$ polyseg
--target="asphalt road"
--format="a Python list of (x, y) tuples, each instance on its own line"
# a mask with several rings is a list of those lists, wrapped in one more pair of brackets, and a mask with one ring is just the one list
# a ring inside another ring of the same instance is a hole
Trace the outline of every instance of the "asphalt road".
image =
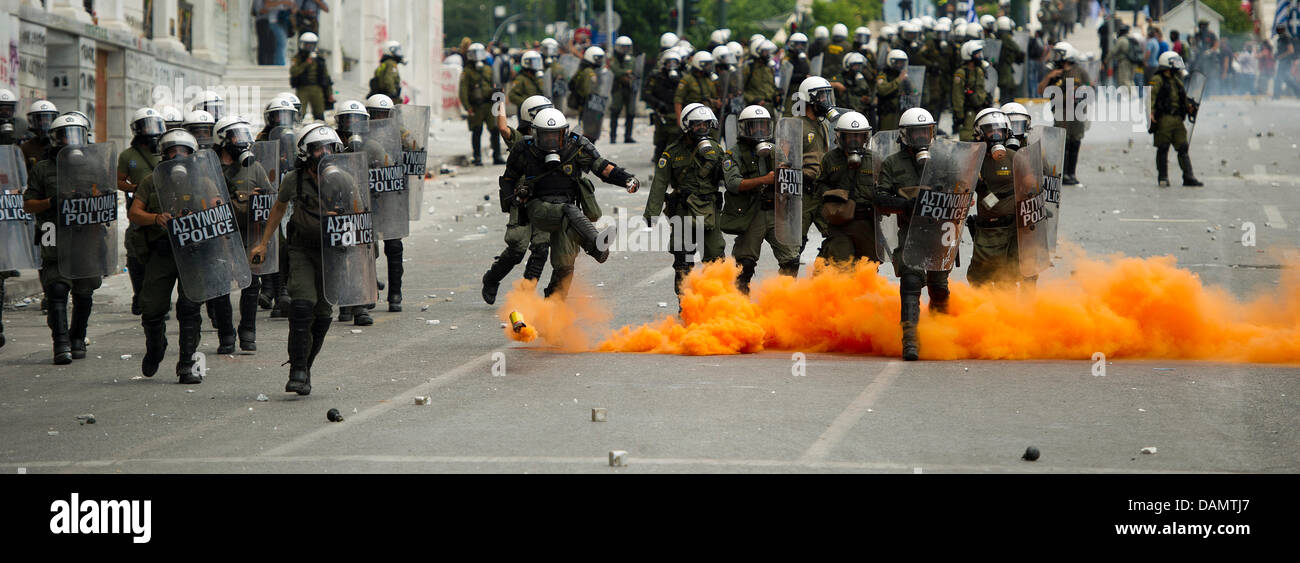
[[(215, 333), (206, 326), (202, 346), (210, 370), (203, 385), (179, 386), (171, 373), (176, 351), (175, 322), (169, 323), (171, 346), (160, 374), (150, 380), (138, 376), (143, 339), (125, 275), (112, 276), (96, 294), (89, 357), (68, 366), (51, 366), (48, 333), (36, 302), (4, 314), (9, 344), (0, 351), (0, 469), (13, 472), (578, 472), (1292, 472), (1300, 469), (1300, 442), (1295, 425), (1300, 379), (1296, 366), (1153, 360), (1113, 360), (1098, 378), (1088, 357), (1073, 361), (898, 361), (894, 358), (808, 353), (805, 376), (792, 376), (790, 351), (698, 357), (560, 351), (506, 340), (496, 309), (479, 299), (480, 276), (500, 249), (505, 220), (495, 202), (497, 168), (486, 166), (427, 182), (425, 214), (406, 243), (405, 313), (376, 312), (373, 327), (335, 324), (314, 372), (311, 397), (284, 394), (287, 321), (259, 316), (259, 353), (217, 357)], [(1078, 175), (1085, 186), (1065, 189), (1061, 236), (1093, 254), (1173, 255), (1183, 267), (1241, 299), (1279, 287), (1283, 251), (1297, 248), (1300, 125), (1290, 118), (1300, 106), (1294, 101), (1217, 100), (1206, 104), (1191, 154), (1206, 188), (1156, 188), (1150, 137), (1117, 123), (1095, 123), (1085, 140)], [(671, 258), (665, 253), (622, 252), (602, 266), (580, 256), (577, 271), (585, 292), (611, 309), (607, 328), (650, 322), (672, 312)], [(635, 145), (598, 145), (606, 156), (630, 168), (649, 185), (651, 132), (641, 120)], [(639, 216), (646, 192), (631, 194), (597, 184), (607, 214), (620, 207)], [(611, 449), (628, 451), (628, 466), (611, 469), (606, 458)], [(1240, 225), (1256, 224), (1257, 247), (1242, 246)], [(765, 250), (758, 276), (775, 276), (775, 264)], [(1037, 463), (1019, 460), (1030, 444), (1043, 452)], [(339, 408), (347, 421), (327, 423), (327, 409)], [(607, 422), (591, 422), (592, 408), (607, 408)], [(96, 424), (78, 424), (77, 415), (94, 413)], [(448, 127), (448, 147), (463, 140)], [(414, 405), (415, 396), (430, 396), (429, 405)]]

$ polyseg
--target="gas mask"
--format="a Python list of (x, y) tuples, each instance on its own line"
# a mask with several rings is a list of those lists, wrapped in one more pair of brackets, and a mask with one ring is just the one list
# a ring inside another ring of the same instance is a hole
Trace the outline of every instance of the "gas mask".
[(824, 110), (824, 114), (823, 116), (828, 123), (833, 124), (837, 122), (839, 118), (844, 112), (840, 107), (831, 106)]
[(142, 140), (146, 148), (148, 148), (150, 152), (154, 153), (158, 153), (158, 143), (161, 136), (150, 135), (142, 137), (141, 141)]
[(669, 60), (664, 62), (664, 66), (667, 76), (671, 79), (675, 79), (679, 77), (679, 72), (678, 70), (679, 62), (675, 60)]
[[(838, 110), (834, 106), (834, 99), (833, 90), (829, 88), (822, 88), (824, 89), (814, 90), (809, 92), (810, 101), (814, 114), (831, 119), (838, 117)], [(836, 112), (834, 117), (831, 117), (831, 112)]]
[(185, 185), (188, 180), (188, 169), (184, 166), (178, 166), (171, 169), (169, 176), (173, 185), (180, 186)]
[(8, 115), (4, 116), (0, 116), (0, 133), (11, 134), (15, 132), (12, 115)]
[(546, 153), (544, 157), (544, 162), (547, 167), (551, 169), (558, 167), (561, 163), (561, 159), (559, 152), (563, 147), (566, 133), (566, 129), (551, 129), (547, 130), (537, 129), (535, 139), (537, 148)]
[(765, 158), (769, 157), (774, 149), (774, 144), (768, 140), (762, 140), (755, 144), (755, 151), (758, 156)]
[(841, 146), (846, 155), (847, 165), (852, 169), (856, 170), (861, 168), (866, 150), (866, 144), (869, 133), (865, 131), (845, 131), (839, 133)]
[(1022, 147), (1021, 139), (1015, 136), (1011, 136), (1006, 142), (1006, 147), (1012, 149), (1017, 150)]
[(223, 143), (226, 153), (243, 167), (248, 167), (256, 162), (256, 158), (251, 150), (253, 145), (253, 139), (249, 130), (245, 127), (236, 127), (226, 131), (223, 137)]
[(934, 131), (934, 125), (926, 125), (922, 126), (915, 126), (904, 128), (902, 134), (901, 141), (912, 153), (914, 158), (918, 165), (924, 165), (930, 156), (928, 149), (933, 139)]
[(687, 126), (689, 136), (696, 141), (696, 153), (703, 156), (712, 149), (712, 141), (709, 134), (715, 125), (712, 121), (697, 121), (692, 123), (688, 123)]

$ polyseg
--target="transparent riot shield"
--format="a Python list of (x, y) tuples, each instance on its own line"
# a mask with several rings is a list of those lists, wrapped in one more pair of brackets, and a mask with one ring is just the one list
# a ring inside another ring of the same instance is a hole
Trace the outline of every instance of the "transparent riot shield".
[(929, 271), (949, 271), (953, 266), (957, 255), (964, 222), (975, 195), (974, 188), (986, 148), (986, 144), (937, 140), (929, 148), (930, 155), (921, 174), (920, 184), (902, 253), (902, 261), (907, 267)]
[(1046, 223), (1048, 251), (1052, 253), (1056, 252), (1058, 225), (1060, 214), (1060, 200), (1064, 166), (1064, 154), (1066, 138), (1066, 132), (1064, 128), (1048, 126), (1033, 127), (1028, 138), (1030, 144), (1038, 143), (1041, 147), (1041, 156), (1043, 165), (1042, 180), (1044, 198), (1050, 212)]
[(775, 133), (776, 176), (774, 217), (775, 221), (775, 235), (781, 243), (798, 247), (802, 244), (803, 144), (803, 124), (798, 118), (783, 118), (778, 121)]
[(632, 64), (633, 75), (632, 82), (632, 96), (630, 103), (635, 104), (640, 98), (641, 90), (645, 75), (645, 54), (641, 53), (635, 58)]
[(1053, 213), (1046, 200), (1042, 185), (1043, 171), (1041, 148), (1041, 143), (1033, 143), (1014, 153), (1012, 165), (1016, 204), (1016, 221), (1019, 264), (1021, 275), (1027, 277), (1034, 276), (1051, 265), (1051, 257), (1048, 246), (1048, 230), (1047, 219)]
[(788, 100), (790, 94), (791, 82), (793, 77), (794, 69), (793, 62), (786, 60), (780, 64), (780, 88), (783, 100)]
[(883, 70), (888, 66), (887, 57), (891, 47), (889, 44), (882, 41), (878, 41), (876, 55), (877, 70)]
[(154, 183), (161, 209), (173, 217), (166, 225), (183, 294), (190, 301), (200, 303), (241, 290), (251, 285), (251, 272), (244, 243), (241, 238), (234, 207), (231, 203), (219, 158), (214, 152), (204, 150), (187, 157), (179, 157), (160, 163), (153, 173)]
[[(1013, 32), (1013, 37), (1017, 45), (1023, 53), (1027, 53), (1028, 49), (1029, 35), (1027, 30), (1020, 30)], [(1024, 84), (1026, 62), (1016, 63), (1012, 62), (1012, 68), (1016, 84)]]
[[(899, 247), (899, 233), (897, 216), (893, 214), (886, 214), (876, 207), (875, 215), (877, 254), (883, 262), (892, 262), (892, 252)], [(878, 183), (882, 165), (886, 158), (902, 150), (900, 142), (900, 131), (896, 129), (872, 133), (868, 147), (872, 155), (873, 173)]]
[(96, 143), (90, 145), (62, 148), (55, 159), (58, 172), (58, 205), (56, 227), (56, 241), (60, 274), (69, 279), (93, 278), (111, 275), (118, 271), (117, 254), (119, 246), (116, 224), (118, 208), (116, 177), (116, 152), (114, 143)]
[(494, 57), (492, 68), (492, 73), (493, 87), (498, 90), (504, 90), (507, 83), (506, 74), (510, 64), (508, 55), (499, 54)]
[(418, 106), (403, 104), (396, 107), (396, 118), (400, 123), (402, 155), (407, 181), (406, 189), (408, 193), (409, 219), (413, 221), (421, 219), (421, 212), (424, 182), (427, 160), (427, 148), (431, 110), (430, 106)]
[(900, 110), (904, 111), (911, 108), (920, 107), (923, 100), (923, 96), (926, 74), (926, 67), (923, 65), (907, 65), (907, 72), (908, 76), (902, 85), (899, 99), (900, 106)]
[(0, 145), (0, 271), (23, 269), (37, 269), (40, 265), (38, 247), (34, 245), (35, 217), (24, 210), (22, 194), (26, 187), (27, 175), (23, 156), (17, 145)]
[(983, 39), (983, 58), (988, 61), (992, 65), (997, 66), (1000, 57), (1002, 46), (1002, 41), (999, 39)]
[(588, 99), (584, 105), (581, 120), (584, 135), (590, 139), (599, 139), (601, 134), (604, 115), (611, 98), (614, 78), (612, 72), (607, 69), (601, 69), (597, 76), (597, 83), (595, 91)]
[[(254, 144), (253, 152), (264, 173), (265, 183), (258, 182), (249, 193), (240, 193), (241, 197), (248, 197), (247, 239), (243, 241), (247, 250), (258, 243), (268, 230), (274, 230), (277, 226), (268, 224), (271, 209), (275, 203), (279, 187), (280, 177), (281, 142), (277, 139), (273, 141), (262, 141)], [(271, 236), (267, 245), (266, 256), (261, 263), (249, 265), (253, 275), (263, 275), (279, 273), (279, 237)]]
[(1197, 115), (1207, 82), (1206, 75), (1198, 71), (1190, 74), (1185, 81), (1187, 101), (1191, 107), (1186, 117), (1188, 133), (1187, 136), (1190, 145), (1197, 121)]
[(333, 305), (341, 307), (372, 304), (378, 301), (375, 252), (376, 246), (371, 203), (367, 177), (368, 165), (366, 155), (358, 153), (325, 155), (318, 166), (322, 257), (322, 280), (326, 300)]
[(409, 233), (409, 202), (407, 188), (407, 178), (401, 146), (400, 122), (393, 118), (370, 120), (365, 143), (368, 168), (368, 183), (371, 194), (374, 228), (382, 240), (393, 240), (406, 237)]
[(293, 127), (276, 127), (268, 134), (268, 139), (279, 139), (280, 156), (278, 165), (278, 169), (281, 176), (287, 173), (294, 168), (296, 153), (296, 140)]
[(985, 81), (984, 86), (990, 97), (995, 103), (997, 99), (994, 94), (998, 85), (998, 73), (996, 68), (992, 64), (988, 67), (983, 69), (985, 76)]
[(824, 54), (819, 54), (810, 60), (809, 76), (821, 76), (824, 65)]
[(723, 138), (726, 147), (730, 148), (736, 145), (738, 138), (738, 114), (728, 114), (724, 122)]
[(555, 93), (555, 79), (551, 70), (547, 69), (543, 73), (541, 88), (543, 94), (552, 99), (560, 99), (554, 97)]

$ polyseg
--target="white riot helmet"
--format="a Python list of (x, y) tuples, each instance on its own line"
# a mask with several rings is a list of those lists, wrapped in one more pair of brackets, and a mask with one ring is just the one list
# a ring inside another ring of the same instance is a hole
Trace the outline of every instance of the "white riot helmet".
[(281, 92), (276, 96), (288, 99), (294, 107), (296, 111), (295, 119), (301, 119), (302, 115), (302, 102), (296, 94), (292, 92)]
[(713, 59), (719, 64), (726, 65), (732, 65), (736, 63), (734, 57), (732, 57), (730, 49), (728, 49), (726, 45), (719, 45), (713, 49), (712, 54)]
[(921, 30), (920, 25), (909, 21), (902, 24), (901, 29), (903, 39), (910, 42), (917, 40)]
[(524, 53), (521, 57), (521, 67), (526, 70), (533, 71), (536, 75), (541, 76), (544, 72), (544, 62), (541, 52), (530, 50)]
[(89, 121), (77, 113), (66, 113), (55, 118), (52, 123), (50, 129), (52, 144), (57, 147), (75, 147), (89, 144)]
[(13, 121), (17, 113), (18, 98), (10, 91), (6, 89), (0, 88), (0, 131), (7, 133), (14, 133), (14, 127)]
[(1032, 117), (1024, 105), (1014, 102), (1008, 102), (1001, 107), (1002, 112), (1008, 116), (1011, 134), (1023, 141), (1029, 130), (1032, 124)]
[(952, 23), (951, 17), (943, 16), (936, 20), (936, 25), (941, 24), (945, 24), (951, 27)]
[(298, 40), (299, 42), (299, 50), (308, 53), (314, 52), (319, 41), (319, 37), (314, 32), (305, 32), (300, 35)]
[(865, 45), (869, 43), (871, 38), (871, 32), (869, 28), (864, 26), (861, 26), (854, 29), (854, 42), (860, 45)]
[(161, 108), (159, 112), (163, 119), (167, 130), (173, 130), (182, 128), (184, 119), (180, 111), (173, 106), (168, 105)]
[(534, 95), (524, 100), (519, 109), (519, 127), (523, 130), (528, 130), (537, 114), (546, 109), (552, 109), (554, 106), (550, 99), (540, 95)]
[(980, 27), (986, 31), (991, 33), (993, 31), (996, 21), (996, 17), (990, 14), (985, 14), (979, 17), (979, 21)]
[(275, 96), (267, 105), (264, 109), (263, 115), (264, 121), (268, 129), (278, 127), (292, 127), (296, 114), (296, 109), (288, 98), (283, 96)]
[(718, 121), (713, 111), (703, 104), (693, 103), (684, 108), (680, 117), (679, 122), (684, 134), (697, 142), (697, 151), (708, 151), (711, 146), (711, 136), (718, 126)]
[(712, 54), (707, 51), (698, 51), (690, 58), (690, 65), (693, 70), (703, 73), (709, 73), (713, 71), (714, 58)]
[(365, 106), (371, 120), (372, 119), (383, 119), (391, 117), (394, 107), (394, 102), (390, 97), (384, 94), (374, 94), (367, 98), (365, 102)]
[(664, 32), (660, 38), (660, 49), (668, 49), (676, 46), (679, 40), (678, 36), (674, 33), (670, 32)]
[(814, 30), (814, 39), (816, 40), (829, 39), (829, 31), (827, 27), (823, 26), (816, 26)]
[(901, 71), (908, 65), (908, 56), (902, 49), (891, 49), (887, 55), (886, 59), (888, 68)]
[(472, 43), (467, 50), (468, 59), (472, 62), (477, 64), (486, 61), (488, 54), (484, 45), (480, 43)]
[(744, 50), (740, 43), (735, 41), (729, 41), (726, 46), (732, 57), (732, 64), (738, 63), (742, 58), (744, 54)]
[(354, 147), (360, 140), (359, 135), (368, 132), (369, 113), (361, 102), (354, 100), (348, 100), (339, 105), (335, 112), (336, 128), (340, 132), (340, 137), (349, 136), (348, 143)]
[(598, 67), (603, 65), (605, 54), (604, 50), (596, 46), (591, 46), (586, 49), (583, 56), (584, 61), (594, 66)]
[(984, 45), (982, 40), (968, 40), (962, 44), (961, 51), (961, 57), (963, 62), (972, 61), (977, 61), (981, 60), (983, 47)]
[(775, 43), (769, 40), (764, 40), (758, 49), (758, 53), (762, 56), (772, 56), (776, 53), (777, 49)]
[(192, 109), (205, 111), (212, 115), (213, 118), (219, 120), (224, 116), (224, 98), (219, 94), (210, 90), (205, 90), (199, 94), (193, 105)]
[(36, 131), (43, 135), (48, 134), (54, 120), (58, 115), (57, 107), (53, 103), (46, 100), (39, 100), (32, 103), (27, 114), (28, 126), (30, 130)]
[(842, 40), (847, 39), (848, 33), (848, 29), (846, 25), (842, 23), (837, 23), (832, 26), (831, 33), (832, 40)]
[(343, 152), (343, 145), (336, 131), (322, 123), (312, 123), (307, 125), (300, 131), (296, 143), (296, 157), (298, 166), (314, 171), (322, 157), (329, 154), (337, 154)]
[(660, 56), (660, 64), (670, 78), (677, 78), (681, 64), (681, 57), (674, 49), (670, 49), (663, 52)]
[[(156, 138), (162, 135), (166, 130), (166, 123), (162, 115), (157, 111), (152, 108), (139, 108), (134, 114), (130, 125), (131, 131), (135, 136)], [(150, 141), (151, 145), (155, 143)]]
[(737, 118), (737, 133), (740, 138), (755, 141), (771, 139), (773, 126), (771, 113), (761, 105), (751, 105), (744, 108)]
[(999, 16), (996, 21), (996, 29), (1001, 32), (1002, 31), (1012, 31), (1014, 27), (1014, 21), (1010, 17), (1004, 16)]
[(383, 50), (383, 54), (394, 58), (400, 63), (404, 63), (404, 59), (400, 43), (396, 41), (390, 40), (384, 44)]
[(850, 168), (860, 168), (862, 161), (862, 156), (865, 152), (871, 133), (871, 128), (865, 116), (857, 111), (849, 111), (840, 116), (835, 123), (835, 130), (839, 140), (840, 147), (849, 154), (848, 161)]
[(725, 44), (726, 40), (726, 35), (723, 30), (717, 29), (710, 33), (710, 42), (717, 44)]
[(843, 67), (847, 70), (855, 72), (860, 72), (864, 69), (860, 68), (854, 69), (854, 65), (866, 65), (866, 58), (862, 53), (854, 51), (846, 54), (843, 60)]
[(922, 108), (912, 108), (903, 112), (899, 119), (900, 143), (912, 149), (918, 162), (923, 162), (929, 158), (928, 149), (934, 138), (935, 121), (929, 112)]
[(213, 131), (216, 121), (209, 112), (201, 110), (195, 110), (187, 113), (183, 127), (194, 136), (200, 148), (207, 148), (211, 146), (213, 142)]
[(1055, 68), (1061, 68), (1060, 64), (1070, 60), (1070, 55), (1074, 48), (1068, 42), (1063, 41), (1055, 43), (1052, 47), (1051, 55), (1049, 60), (1055, 65)]
[(230, 115), (219, 120), (214, 127), (214, 133), (215, 147), (219, 150), (223, 150), (243, 167), (249, 167), (257, 160), (252, 152), (254, 140), (251, 129), (251, 124), (245, 119), (237, 115)]
[(923, 15), (920, 19), (923, 30), (927, 30), (932, 29), (935, 23), (935, 19), (929, 15)]
[(1011, 136), (1010, 121), (1006, 114), (998, 108), (987, 108), (977, 113), (973, 134), (975, 140), (989, 144), (989, 155), (995, 160), (1001, 160), (1005, 158), (1007, 153), (1005, 144)]
[(790, 36), (787, 42), (787, 48), (798, 52), (802, 51), (806, 48), (808, 41), (807, 36), (802, 33), (796, 32)]
[(1171, 50), (1161, 54), (1158, 59), (1158, 65), (1159, 69), (1171, 69), (1182, 72), (1186, 72), (1186, 66), (1181, 56), (1177, 53)]
[(159, 153), (163, 160), (169, 160), (178, 156), (188, 156), (193, 154), (198, 151), (198, 143), (194, 136), (182, 128), (183, 129), (173, 129), (163, 134), (158, 143), (159, 147)]
[(884, 39), (888, 41), (892, 39), (896, 36), (897, 32), (897, 26), (891, 24), (887, 24), (881, 27), (881, 33)]
[(835, 105), (834, 89), (825, 78), (818, 76), (809, 76), (802, 81), (798, 88), (799, 100), (807, 104), (813, 111), (814, 115), (825, 116)]
[(534, 140), (536, 147), (547, 154), (546, 161), (549, 167), (560, 164), (558, 151), (563, 148), (569, 134), (569, 125), (565, 116), (560, 110), (553, 108), (547, 108), (538, 112), (532, 120)]
[(541, 54), (545, 57), (554, 57), (558, 55), (559, 45), (555, 39), (548, 37), (542, 40), (540, 44)]
[(624, 35), (617, 38), (615, 42), (615, 52), (622, 55), (629, 54), (633, 46), (633, 41), (631, 37)]

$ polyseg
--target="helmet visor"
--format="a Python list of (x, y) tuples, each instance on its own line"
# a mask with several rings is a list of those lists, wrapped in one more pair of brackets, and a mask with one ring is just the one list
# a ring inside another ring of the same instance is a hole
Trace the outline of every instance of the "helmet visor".
[(716, 128), (717, 125), (716, 120), (699, 120), (697, 121), (688, 122), (685, 124), (689, 133), (696, 138), (703, 138), (709, 136), (712, 130)]
[(223, 134), (223, 142), (236, 146), (250, 146), (253, 142), (253, 138), (250, 131), (247, 127), (230, 127)]
[(326, 155), (334, 154), (338, 148), (333, 140), (323, 140), (306, 144), (306, 152), (311, 159), (318, 159)]
[(337, 117), (338, 130), (354, 134), (363, 134), (368, 132), (368, 115), (352, 114), (345, 114)]
[(56, 115), (54, 112), (42, 112), (38, 113), (28, 114), (29, 128), (43, 132), (48, 132)]
[(749, 119), (739, 122), (738, 127), (740, 136), (752, 139), (764, 139), (772, 137), (772, 127), (770, 119), (762, 118), (757, 119)]
[(1022, 136), (1027, 133), (1029, 125), (1029, 120), (1027, 117), (1020, 115), (1011, 115), (1009, 118), (1009, 128), (1012, 135), (1018, 136)]
[(889, 59), (889, 65), (892, 69), (900, 71), (904, 69), (907, 65), (908, 60), (904, 58)]
[(88, 143), (88, 134), (85, 128), (78, 126), (62, 127), (54, 131), (54, 139), (56, 143), (62, 146), (80, 146)]
[(160, 135), (166, 131), (166, 124), (161, 117), (148, 117), (134, 123), (133, 128), (137, 135), (148, 136), (155, 136)]
[(555, 107), (550, 102), (545, 104), (541, 104), (531, 108), (527, 112), (527, 119), (529, 122), (541, 111), (545, 109), (552, 109)]
[(210, 124), (204, 124), (200, 125), (192, 125), (185, 128), (194, 136), (200, 147), (211, 146), (213, 137), (212, 132), (213, 126)]
[(194, 153), (193, 152), (190, 147), (179, 144), (169, 146), (165, 149), (162, 156), (167, 160), (170, 160), (179, 156), (188, 156)]
[(830, 107), (835, 105), (835, 101), (834, 90), (831, 88), (821, 88), (809, 91), (809, 102), (818, 105), (825, 107)]
[(544, 151), (549, 152), (557, 151), (563, 147), (564, 142), (567, 131), (567, 128), (555, 129), (537, 130), (535, 134), (535, 138), (538, 148)]
[(0, 119), (12, 119), (15, 114), (16, 103), (12, 102), (4, 102), (0, 104)]
[(869, 139), (870, 131), (845, 131), (839, 133), (840, 143), (846, 152), (861, 152), (866, 145)]
[(270, 127), (287, 127), (292, 126), (296, 112), (295, 110), (286, 108), (272, 111), (267, 114), (267, 122)]
[(224, 115), (224, 102), (220, 101), (207, 101), (198, 105), (197, 109), (210, 113), (213, 117), (213, 119), (219, 121)]
[(677, 59), (666, 59), (663, 65), (666, 70), (678, 70), (681, 62)]
[(934, 135), (934, 124), (927, 124), (925, 125), (918, 125), (902, 128), (901, 135), (901, 141), (908, 146), (919, 147), (927, 146), (932, 142)]

